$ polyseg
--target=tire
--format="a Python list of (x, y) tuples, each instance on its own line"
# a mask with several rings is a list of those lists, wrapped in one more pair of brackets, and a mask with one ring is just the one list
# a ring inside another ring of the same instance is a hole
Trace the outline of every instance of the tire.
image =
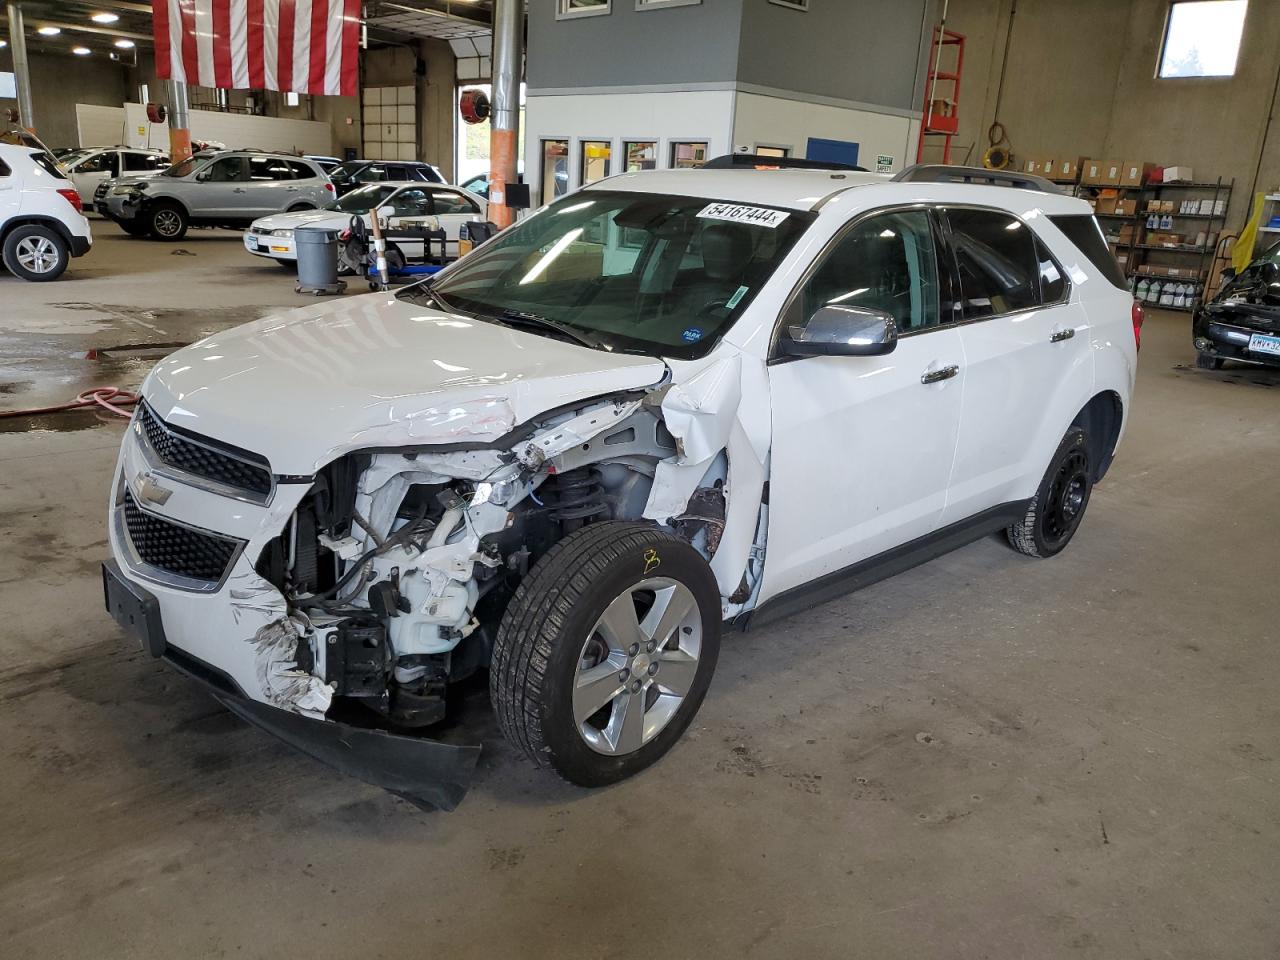
[[(646, 523), (598, 522), (571, 533), (548, 551), (525, 577), (508, 606), (498, 630), (490, 671), (490, 695), (503, 735), (538, 765), (548, 764), (566, 780), (591, 788), (617, 782), (650, 766), (671, 748), (692, 720), (707, 692), (718, 656), (721, 624), (719, 591), (707, 562), (685, 541)], [(594, 677), (597, 682), (580, 686), (580, 680)], [(574, 689), (583, 691), (575, 706)]]
[(1195, 364), (1197, 368), (1209, 370), (1221, 370), (1225, 362), (1224, 358), (1201, 352), (1197, 352)]
[(189, 220), (184, 209), (177, 204), (166, 202), (162, 202), (154, 205), (145, 212), (144, 218), (148, 231), (153, 238), (160, 241), (173, 242), (180, 240), (185, 236), (189, 226)]
[(139, 238), (146, 237), (149, 233), (149, 228), (148, 224), (134, 220), (118, 220), (117, 223), (125, 233), (132, 237)]
[(1090, 460), (1087, 434), (1081, 427), (1072, 425), (1055, 453), (1023, 520), (1008, 527), (1006, 532), (1010, 544), (1017, 551), (1034, 558), (1046, 558), (1061, 552), (1071, 540), (1080, 525), (1091, 495), (1094, 467)]
[(67, 243), (55, 229), (39, 224), (26, 224), (14, 228), (4, 238), (2, 256), (4, 265), (14, 275), (27, 281), (42, 282), (55, 280), (63, 274), (70, 260), (70, 251)]

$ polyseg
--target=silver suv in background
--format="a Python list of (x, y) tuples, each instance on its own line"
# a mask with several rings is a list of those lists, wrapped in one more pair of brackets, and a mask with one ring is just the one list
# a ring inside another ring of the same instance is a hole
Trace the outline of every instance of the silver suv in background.
[(243, 227), (260, 217), (275, 213), (315, 209), (327, 205), (334, 197), (334, 186), (317, 163), (307, 158), (261, 151), (235, 150), (201, 153), (168, 168), (157, 176), (122, 177), (100, 186), (95, 194), (96, 208), (133, 235), (169, 241), (181, 239), (190, 226)]

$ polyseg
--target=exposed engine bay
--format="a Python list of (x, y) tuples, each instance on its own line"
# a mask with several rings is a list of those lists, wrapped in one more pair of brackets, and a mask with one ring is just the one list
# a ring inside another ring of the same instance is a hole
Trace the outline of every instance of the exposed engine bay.
[(488, 666), (503, 610), (530, 568), (565, 535), (598, 520), (652, 519), (688, 541), (714, 565), (733, 571), (721, 577), (726, 617), (748, 609), (762, 574), (765, 519), (759, 492), (764, 464), (743, 455), (750, 520), (731, 546), (736, 557), (724, 558), (732, 444), (726, 439), (738, 404), (724, 405), (723, 383), (738, 384), (737, 363), (704, 379), (589, 401), (543, 415), (536, 424), (487, 449), (483, 443), (360, 452), (343, 456), (320, 471), (280, 535), (266, 545), (256, 564), (257, 573), (284, 596), (289, 614), (258, 631), (258, 672), (267, 701), (306, 716), (397, 728), (422, 728), (445, 718), (447, 689)]

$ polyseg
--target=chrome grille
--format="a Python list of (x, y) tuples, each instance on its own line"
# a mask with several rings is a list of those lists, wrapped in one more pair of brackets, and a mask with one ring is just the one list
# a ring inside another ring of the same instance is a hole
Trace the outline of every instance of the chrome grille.
[(175, 523), (140, 509), (126, 485), (119, 507), (123, 514), (124, 528), (137, 559), (147, 566), (179, 578), (213, 584), (220, 582), (243, 545), (241, 541), (207, 533)]
[(187, 474), (211, 481), (234, 494), (238, 491), (257, 501), (265, 501), (272, 491), (273, 480), (268, 462), (262, 457), (207, 439), (196, 436), (164, 423), (145, 403), (138, 406), (137, 422), (148, 445), (160, 461)]

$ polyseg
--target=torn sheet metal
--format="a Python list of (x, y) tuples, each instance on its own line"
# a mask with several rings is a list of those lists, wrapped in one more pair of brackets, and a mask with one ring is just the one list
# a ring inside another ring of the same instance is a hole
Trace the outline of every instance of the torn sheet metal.
[(626, 419), (640, 408), (642, 399), (623, 402), (612, 402), (591, 407), (582, 413), (548, 429), (514, 450), (518, 461), (524, 466), (535, 469), (573, 447), (587, 442), (597, 435)]

